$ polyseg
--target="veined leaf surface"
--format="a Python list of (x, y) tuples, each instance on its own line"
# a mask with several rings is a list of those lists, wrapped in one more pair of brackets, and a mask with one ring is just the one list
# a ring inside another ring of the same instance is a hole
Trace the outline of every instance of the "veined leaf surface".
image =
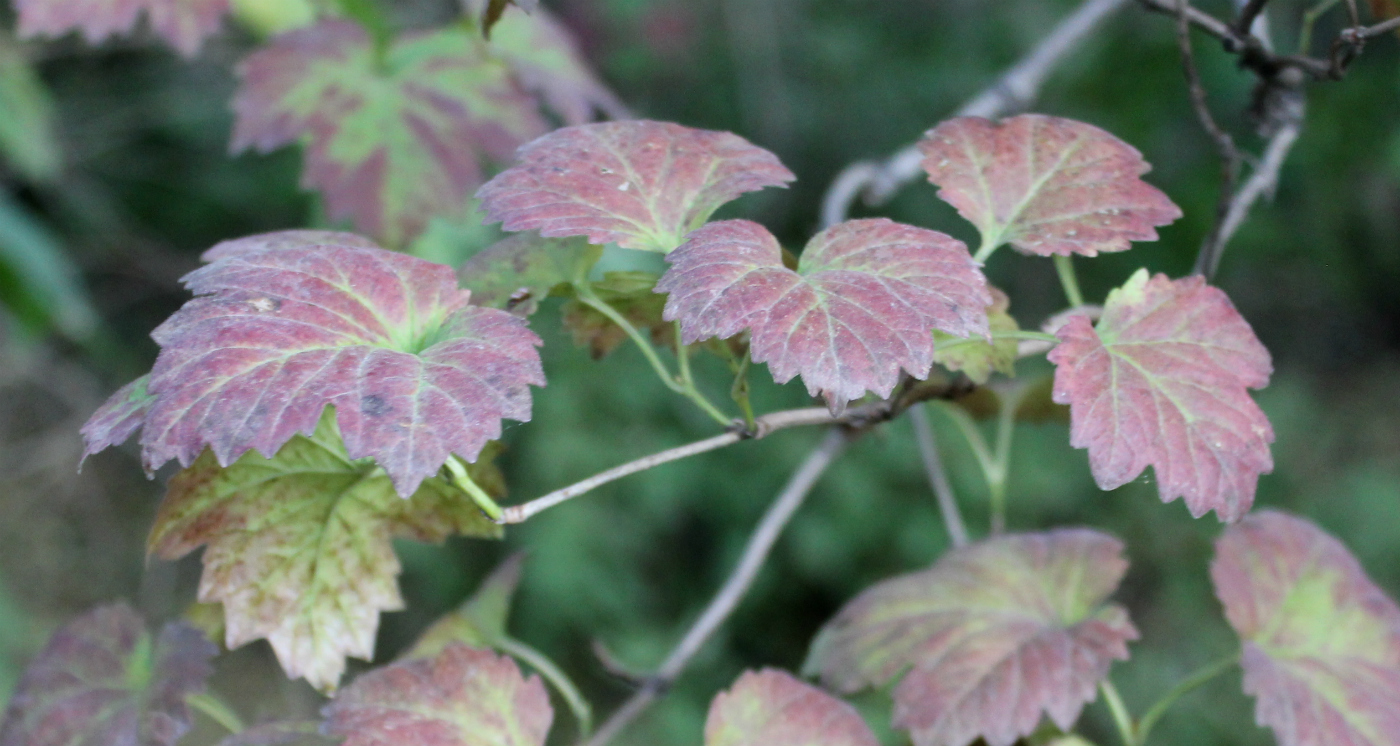
[(467, 260), (458, 270), (462, 286), (472, 291), (472, 303), (510, 311), (521, 316), (532, 315), (541, 301), (555, 288), (570, 283), (580, 272), (584, 276), (601, 255), (601, 248), (587, 243), (580, 238), (560, 239), (543, 238), (533, 233), (524, 233), (506, 238), (484, 249)]
[(346, 738), (342, 746), (454, 746), (542, 746), (554, 716), (545, 687), (536, 675), (525, 679), (511, 658), (453, 643), (432, 659), (415, 659), (397, 663), (359, 676), (325, 711), (327, 733)]
[(878, 746), (877, 740), (857, 711), (850, 705), (813, 686), (805, 683), (782, 671), (769, 669), (744, 673), (728, 691), (722, 692), (712, 701), (705, 728), (705, 746)]
[(1123, 607), (1104, 601), (1120, 582), (1127, 566), (1119, 541), (1088, 529), (1067, 529), (1035, 534), (1001, 536), (949, 552), (930, 569), (879, 583), (853, 600), (820, 632), (805, 667), (839, 692), (849, 693), (902, 678), (894, 690), (894, 726), (909, 730), (916, 746), (965, 746), (980, 737), (992, 746), (1008, 746), (1034, 731), (1045, 712), (1064, 731), (1072, 726), (1114, 659), (1128, 658), (1126, 643), (1138, 636)]
[(482, 41), (461, 28), (405, 35), (391, 44), (380, 65), (369, 37), (359, 25), (334, 19), (281, 35), (243, 62), (239, 69), (242, 84), (233, 102), (236, 118), (232, 150), (252, 148), (262, 152), (303, 140), (307, 146), (303, 183), (324, 193), (330, 218), (351, 218), (359, 229), (395, 247), (403, 246), (424, 228), (431, 216), (459, 212), (470, 194), (484, 180), (481, 160), (506, 161), (517, 146), (547, 129), (532, 98), (518, 87), (504, 64), (491, 58)]
[(744, 193), (785, 184), (796, 177), (770, 153), (731, 133), (693, 129), (666, 122), (626, 121), (581, 125), (559, 129), (526, 145), (517, 153), (517, 163), (492, 179), (476, 193), (491, 221), (502, 221), (506, 231), (537, 230), (546, 237), (585, 236), (596, 244), (616, 243), (626, 248), (668, 252), (679, 246), (690, 231), (700, 227), (717, 208)]
[(1270, 356), (1226, 295), (1197, 276), (1172, 281), (1164, 275), (1149, 276), (1145, 269), (1136, 273), (1124, 286), (1111, 292), (1096, 328), (1084, 316), (1074, 316), (1056, 333), (1061, 343), (1048, 354), (1056, 369), (1054, 401), (1071, 406), (1071, 444), (1089, 450), (1090, 467), (1100, 488), (1113, 489), (1132, 480), (1149, 465), (1154, 468), (1162, 501), (1183, 497), (1193, 517), (1214, 509), (1222, 521), (1233, 521), (1245, 514), (1253, 503), (1258, 476), (1273, 469), (1269, 445), (1275, 439), (1270, 423), (1246, 390), (1266, 386), (1272, 371)]
[[(940, 331), (934, 331), (935, 344), (934, 361), (951, 371), (960, 371), (974, 382), (980, 385), (988, 381), (993, 371), (1014, 377), (1018, 348), (1017, 340), (1007, 338), (990, 341), (976, 338), (962, 339)], [(991, 332), (1017, 331), (1020, 327), (1009, 312), (1010, 299), (999, 289), (991, 287), (990, 292), (994, 301), (987, 307), (988, 327)]]
[(928, 132), (920, 144), (930, 181), (941, 187), (939, 195), (979, 228), (985, 247), (1009, 243), (1023, 253), (1041, 255), (1095, 254), (1129, 249), (1131, 241), (1157, 240), (1155, 228), (1180, 218), (1181, 210), (1162, 192), (1138, 178), (1151, 169), (1136, 149), (1097, 127), (1073, 120), (1029, 114), (995, 123), (979, 117), (949, 119)]
[[(388, 477), (371, 462), (349, 459), (338, 438), (332, 414), (328, 411), (313, 437), (294, 436), (271, 460), (251, 452), (224, 469), (209, 452), (172, 479), (148, 541), (152, 553), (173, 560), (205, 545), (199, 600), (224, 605), (227, 647), (231, 648), (266, 637), (290, 678), (304, 677), (320, 690), (334, 690), (344, 669), (346, 655), (371, 659), (380, 612), (404, 607), (395, 579), (401, 569), (390, 542), (395, 536), (437, 542), (452, 534), (493, 537), (501, 533), (464, 493), (441, 478), (426, 479), (408, 501), (399, 497)], [(479, 461), (476, 471), (494, 468)]]
[(184, 697), (203, 691), (217, 649), (195, 629), (181, 623), (168, 624), (153, 640), (143, 620), (125, 604), (97, 608), (60, 628), (23, 674), (0, 728), (0, 746), (95, 746), (99, 744), (130, 744), (134, 746), (173, 746), (191, 727), (191, 715)]
[(54, 36), (78, 30), (89, 43), (97, 43), (110, 36), (131, 33), (140, 15), (145, 14), (153, 30), (187, 57), (197, 53), (205, 38), (218, 31), (224, 16), (229, 10), (229, 0), (15, 0), (20, 36)]
[[(525, 421), (530, 417), (529, 384), (544, 385), (535, 336), (520, 319), (502, 311), (471, 306), (449, 267), (354, 243), (296, 245), (305, 235), (277, 239), (260, 235), (247, 244), (218, 246), (215, 261), (184, 278), (197, 296), (152, 333), (162, 348), (146, 388), (151, 397), (142, 435), (144, 462), (153, 471), (172, 458), (189, 467), (208, 445), (220, 465), (227, 465), (252, 448), (269, 457), (294, 435), (313, 433), (325, 407), (333, 405), (350, 459), (372, 458), (388, 473), (400, 495), (408, 497), (454, 453), (471, 462), (486, 442), (499, 437), (502, 417)], [(106, 425), (134, 395), (125, 388), (89, 422), (89, 453), (131, 432), (130, 419)]]
[(1244, 691), (1256, 697), (1256, 721), (1273, 729), (1282, 746), (1400, 746), (1400, 607), (1374, 584), (1344, 545), (1306, 520), (1270, 510), (1247, 516), (1218, 539), (1211, 574), (1231, 625), (1243, 640)]
[(657, 285), (657, 292), (668, 293), (665, 320), (680, 320), (685, 345), (711, 337), (726, 338), (750, 329), (752, 360), (768, 364), (775, 380), (781, 384), (800, 374), (811, 395), (821, 394), (835, 410), (870, 391), (884, 398), (892, 392), (902, 370), (919, 379), (927, 377), (933, 361), (933, 329), (961, 337), (989, 335), (986, 308), (992, 301), (984, 278), (961, 242), (936, 232), (879, 219), (850, 220), (825, 230), (810, 241), (795, 272), (783, 266), (781, 245), (762, 225), (741, 219), (712, 223), (690, 234), (685, 244), (666, 257), (672, 266)]

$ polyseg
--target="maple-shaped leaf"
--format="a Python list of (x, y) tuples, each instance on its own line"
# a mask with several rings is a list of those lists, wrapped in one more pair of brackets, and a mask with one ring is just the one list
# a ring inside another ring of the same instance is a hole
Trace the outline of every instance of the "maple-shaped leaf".
[(409, 651), (404, 654), (405, 658), (434, 658), (452, 644), (459, 643), (478, 648), (499, 648), (507, 636), (507, 623), (514, 595), (521, 578), (525, 553), (517, 552), (509, 557), (491, 572), (474, 594), (456, 609), (440, 618), (427, 629)]
[(855, 708), (818, 688), (800, 681), (784, 671), (767, 669), (762, 671), (744, 673), (728, 691), (719, 693), (711, 703), (705, 729), (705, 746), (877, 746), (878, 741)]
[[(467, 496), (443, 478), (426, 479), (409, 500), (399, 498), (388, 478), (373, 462), (351, 460), (339, 439), (329, 411), (313, 437), (294, 436), (271, 460), (250, 452), (226, 469), (209, 453), (172, 478), (148, 542), (152, 553), (173, 560), (205, 545), (199, 601), (224, 605), (227, 645), (230, 649), (266, 637), (290, 678), (304, 677), (320, 690), (334, 690), (343, 671), (346, 655), (371, 659), (380, 612), (404, 607), (395, 579), (401, 569), (390, 542), (395, 536), (437, 542), (452, 534), (493, 537), (501, 533)], [(479, 461), (477, 471), (489, 468)]]
[(269, 250), (300, 249), (304, 248), (332, 250), (337, 247), (376, 249), (381, 248), (371, 240), (357, 234), (337, 231), (293, 229), (252, 235), (220, 242), (202, 254), (201, 259), (207, 263), (235, 257), (239, 255)]
[(665, 319), (680, 321), (685, 345), (711, 337), (726, 338), (750, 329), (752, 360), (768, 364), (775, 380), (781, 384), (800, 374), (811, 395), (823, 395), (835, 411), (869, 391), (886, 398), (893, 390), (903, 370), (920, 380), (928, 376), (933, 360), (933, 329), (961, 337), (989, 335), (986, 308), (992, 301), (984, 277), (962, 243), (943, 234), (882, 219), (850, 220), (822, 231), (809, 242), (795, 271), (783, 266), (780, 243), (763, 226), (745, 219), (714, 222), (690, 234), (685, 244), (666, 257), (672, 265), (655, 290), (668, 293)]
[(546, 130), (533, 99), (517, 86), (505, 64), (491, 58), (483, 42), (460, 28), (403, 35), (379, 56), (368, 34), (357, 24), (335, 19), (280, 35), (240, 64), (241, 86), (233, 101), (236, 118), (232, 147), (235, 152), (250, 148), (263, 152), (298, 141), (306, 142), (305, 185), (323, 192), (331, 219), (349, 218), (361, 230), (395, 247), (406, 245), (434, 215), (455, 213), (483, 180), (482, 159), (505, 162), (518, 145)]
[(347, 737), (342, 746), (520, 746), (542, 746), (554, 716), (544, 685), (536, 675), (525, 679), (511, 658), (453, 643), (432, 659), (415, 659), (401, 662), (361, 675), (324, 710), (327, 733)]
[(0, 727), (0, 746), (173, 746), (191, 727), (191, 714), (184, 698), (202, 691), (212, 671), (210, 662), (218, 650), (197, 631), (179, 622), (166, 625), (153, 640), (141, 618), (124, 603), (96, 608), (59, 629), (23, 674)]
[(517, 154), (518, 163), (497, 175), (476, 193), (490, 221), (502, 221), (506, 231), (536, 230), (548, 237), (583, 235), (596, 244), (615, 243), (625, 248), (669, 252), (681, 244), (689, 232), (701, 226), (717, 208), (744, 193), (772, 186), (784, 186), (796, 177), (770, 153), (731, 133), (693, 129), (670, 123), (650, 121), (623, 121), (572, 126), (554, 131), (522, 147)]
[[(325, 407), (332, 404), (351, 459), (372, 458), (389, 474), (400, 494), (408, 497), (454, 453), (472, 462), (487, 441), (500, 435), (502, 418), (529, 420), (530, 398), (527, 384), (544, 384), (536, 346), (541, 342), (521, 320), (503, 311), (470, 305), (449, 267), (351, 242), (286, 246), (263, 235), (248, 245), (220, 245), (215, 261), (183, 278), (197, 296), (152, 333), (162, 348), (146, 388), (152, 396), (142, 434), (143, 459), (151, 472), (172, 458), (187, 466), (208, 446), (223, 466), (252, 448), (269, 457), (294, 435), (313, 433)], [(89, 422), (89, 454), (131, 431), (130, 423), (104, 430), (102, 424), (132, 394), (120, 392)]]
[[(616, 310), (639, 330), (649, 331), (653, 341), (663, 347), (674, 347), (674, 324), (664, 319), (666, 297), (653, 292), (658, 280), (657, 275), (642, 271), (607, 272), (602, 279), (591, 284), (598, 298)], [(601, 359), (628, 340), (628, 335), (623, 329), (602, 313), (574, 298), (561, 308), (562, 323), (571, 331), (574, 343), (588, 348), (593, 359)]]
[(15, 0), (20, 35), (27, 37), (39, 35), (54, 36), (77, 30), (90, 43), (98, 43), (109, 36), (130, 33), (144, 11), (153, 30), (187, 57), (197, 53), (204, 39), (218, 31), (224, 16), (229, 10), (230, 0)]
[(149, 375), (145, 375), (125, 385), (110, 397), (91, 417), (80, 430), (85, 445), (83, 458), (124, 442), (143, 426), (155, 398), (148, 391)]
[(1269, 446), (1274, 437), (1270, 423), (1246, 390), (1266, 386), (1272, 371), (1270, 356), (1222, 290), (1208, 286), (1199, 275), (1174, 281), (1161, 274), (1150, 277), (1144, 268), (1109, 295), (1096, 328), (1084, 316), (1074, 316), (1056, 334), (1061, 341), (1047, 356), (1056, 365), (1054, 401), (1071, 406), (1071, 444), (1088, 450), (1093, 475), (1101, 489), (1112, 489), (1131, 481), (1149, 465), (1154, 468), (1162, 501), (1169, 502), (1180, 495), (1195, 518), (1213, 509), (1223, 521), (1236, 521), (1253, 503), (1258, 476), (1273, 469)]
[[(977, 338), (961, 339), (940, 331), (934, 331), (935, 342), (934, 361), (951, 371), (961, 371), (971, 380), (980, 385), (986, 383), (994, 370), (1009, 376), (1014, 376), (1018, 349), (1018, 340), (1006, 338), (991, 341)], [(989, 288), (994, 301), (987, 307), (988, 327), (991, 332), (1017, 331), (1019, 327), (1016, 321), (1009, 313), (1010, 300), (1000, 289)]]
[(558, 239), (543, 238), (533, 233), (522, 233), (502, 240), (484, 249), (470, 258), (458, 269), (461, 285), (472, 292), (472, 303), (510, 311), (523, 316), (531, 316), (538, 307), (538, 303), (556, 288), (569, 283), (577, 276), (585, 276), (601, 254), (601, 248), (590, 244), (580, 238)]
[(1342, 543), (1305, 520), (1271, 510), (1247, 516), (1218, 539), (1211, 575), (1230, 624), (1243, 640), (1244, 689), (1256, 698), (1256, 720), (1274, 730), (1282, 746), (1400, 746), (1400, 607), (1376, 586)]
[(1119, 583), (1127, 567), (1119, 541), (1088, 529), (1063, 529), (1039, 534), (1007, 535), (951, 551), (928, 570), (884, 581), (849, 602), (815, 640), (806, 667), (843, 694), (903, 678), (894, 690), (894, 726), (909, 730), (916, 746), (965, 746), (980, 737), (992, 746), (1008, 746), (1034, 730), (1045, 712), (1060, 729), (1069, 730), (1114, 660), (1128, 658), (1126, 643), (1138, 637), (1123, 608), (1104, 601)]
[(613, 92), (598, 79), (584, 59), (568, 29), (545, 9), (538, 9), (528, 15), (521, 12), (506, 12), (494, 28), (490, 37), (491, 49), (509, 65), (524, 88), (534, 93), (568, 125), (577, 125), (592, 121), (596, 112), (614, 119), (627, 119), (630, 113)]
[(1097, 127), (1069, 119), (1027, 114), (996, 122), (974, 116), (948, 120), (929, 131), (919, 145), (930, 181), (941, 187), (938, 194), (978, 228), (987, 250), (1008, 242), (1021, 252), (1039, 255), (1095, 254), (1129, 249), (1131, 241), (1157, 240), (1155, 228), (1181, 218), (1181, 211), (1165, 194), (1138, 178), (1151, 169), (1136, 149)]

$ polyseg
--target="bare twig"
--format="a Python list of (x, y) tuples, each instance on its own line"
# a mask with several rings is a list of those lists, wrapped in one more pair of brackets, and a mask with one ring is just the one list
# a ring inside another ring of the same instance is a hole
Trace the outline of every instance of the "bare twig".
[[(957, 115), (994, 118), (1026, 108), (1036, 97), (1049, 74), (1105, 17), (1125, 4), (1128, 0), (1086, 0), (1079, 8), (1067, 17), (1024, 58), (1008, 71), (994, 84), (967, 102), (958, 110)], [(919, 177), (922, 156), (916, 145), (910, 145), (882, 162), (864, 161), (849, 165), (833, 182), (823, 199), (822, 220), (824, 227), (844, 221), (856, 199), (862, 197), (869, 206), (886, 203), (900, 188)]]
[[(1203, 241), (1202, 253), (1209, 246), (1214, 246), (1230, 205), (1238, 179), (1242, 157), (1231, 135), (1218, 125), (1210, 110), (1205, 91), (1196, 66), (1190, 35), (1190, 29), (1187, 12), (1191, 6), (1189, 0), (1177, 0), (1178, 12), (1177, 39), (1192, 106), (1202, 127), (1214, 142), (1220, 155), (1222, 168), (1221, 187), (1215, 224)], [(1254, 18), (1244, 19), (1251, 9), (1256, 14), (1263, 9), (1264, 2), (1251, 3), (1241, 15), (1241, 21), (1235, 28), (1248, 27)]]
[(944, 470), (935, 435), (928, 417), (923, 407), (915, 407), (909, 412), (922, 461), (931, 487), (934, 493), (944, 522), (954, 547), (962, 547), (967, 545), (969, 541), (968, 533), (951, 486)]
[(966, 385), (962, 383), (924, 382), (911, 381), (894, 396), (887, 400), (850, 408), (838, 416), (833, 416), (827, 408), (817, 407), (777, 411), (755, 419), (755, 428), (746, 431), (742, 422), (735, 422), (730, 431), (700, 441), (659, 452), (613, 468), (524, 503), (503, 508), (501, 522), (505, 524), (521, 523), (541, 512), (618, 479), (670, 462), (725, 447), (746, 439), (760, 439), (774, 432), (796, 427), (823, 425), (841, 425), (851, 429), (862, 430), (897, 417), (912, 405), (929, 399), (951, 397), (966, 394)]
[(1260, 16), (1268, 0), (1246, 0), (1233, 26), (1234, 32), (1238, 37), (1251, 33), (1256, 18)]
[(652, 677), (648, 678), (637, 692), (611, 715), (588, 742), (586, 746), (603, 746), (619, 733), (667, 690), (718, 628), (728, 619), (753, 583), (781, 532), (826, 469), (846, 446), (849, 437), (842, 429), (831, 429), (818, 447), (810, 453), (769, 508), (749, 540), (739, 563), (708, 606)]
[(1341, 35), (1344, 40), (1356, 43), (1380, 36), (1400, 28), (1400, 16), (1368, 27), (1359, 27), (1342, 30)]
[(1301, 132), (1302, 119), (1301, 110), (1296, 118), (1282, 125), (1271, 137), (1260, 160), (1250, 177), (1230, 200), (1219, 226), (1215, 232), (1213, 241), (1203, 246), (1198, 255), (1193, 272), (1211, 279), (1217, 270), (1225, 246), (1243, 222), (1252, 206), (1260, 197), (1272, 194), (1276, 188), (1279, 172), (1288, 154)]

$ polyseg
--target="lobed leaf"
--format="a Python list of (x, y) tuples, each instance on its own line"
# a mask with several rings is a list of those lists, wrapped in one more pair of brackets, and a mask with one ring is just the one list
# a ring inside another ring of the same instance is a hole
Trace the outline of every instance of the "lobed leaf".
[[(220, 465), (227, 465), (252, 448), (269, 457), (297, 433), (311, 435), (327, 406), (332, 404), (350, 459), (372, 458), (388, 473), (400, 495), (409, 496), (454, 453), (470, 461), (501, 432), (501, 418), (530, 419), (529, 385), (545, 383), (535, 347), (541, 342), (520, 320), (502, 311), (469, 305), (450, 268), (347, 240), (331, 244), (298, 244), (307, 234), (259, 237), (215, 248), (213, 263), (183, 278), (197, 296), (152, 333), (162, 348), (147, 385), (149, 401), (142, 437), (144, 461), (151, 472), (172, 458), (188, 467), (208, 445)], [(86, 426), (89, 454), (126, 436), (133, 429), (130, 419), (107, 425), (133, 394), (124, 388)]]
[(740, 676), (731, 689), (716, 696), (710, 707), (705, 730), (705, 746), (877, 746), (878, 741), (857, 711), (850, 705), (782, 671), (768, 669), (758, 672), (747, 672)]
[(230, 0), (15, 0), (19, 34), (23, 37), (62, 35), (71, 31), (79, 31), (88, 43), (95, 44), (110, 36), (130, 33), (143, 12), (153, 31), (171, 44), (187, 58), (196, 54), (206, 38), (219, 30), (224, 16), (229, 10)]
[(224, 469), (209, 452), (172, 479), (149, 538), (150, 551), (166, 559), (175, 559), (205, 545), (199, 601), (224, 604), (227, 645), (230, 649), (266, 637), (290, 679), (302, 677), (322, 691), (334, 690), (344, 669), (346, 655), (371, 660), (380, 612), (404, 608), (396, 581), (400, 566), (390, 543), (395, 536), (437, 542), (454, 533), (495, 538), (500, 532), (462, 492), (441, 477), (425, 480), (409, 500), (400, 499), (388, 477), (371, 462), (351, 460), (340, 442), (329, 410), (313, 437), (295, 436), (270, 459), (251, 452)]
[(882, 219), (852, 220), (826, 229), (809, 242), (795, 271), (784, 267), (779, 242), (763, 227), (746, 219), (715, 222), (691, 233), (685, 244), (668, 256), (671, 266), (655, 289), (670, 294), (665, 309), (666, 320), (680, 320), (684, 344), (711, 337), (727, 338), (750, 329), (752, 360), (768, 363), (775, 380), (781, 384), (800, 374), (811, 395), (823, 395), (835, 411), (869, 391), (886, 398), (893, 390), (903, 370), (920, 380), (928, 376), (933, 360), (933, 329), (963, 337), (989, 334), (985, 309), (992, 301), (983, 276), (963, 244), (943, 234)]
[(1257, 723), (1272, 728), (1283, 746), (1395, 746), (1400, 743), (1400, 608), (1373, 583), (1344, 545), (1306, 520), (1274, 511), (1251, 514), (1227, 530), (1218, 541), (1210, 573), (1230, 623), (1243, 640), (1244, 691), (1256, 697)]
[[(979, 386), (986, 383), (994, 370), (1008, 376), (1014, 376), (1018, 349), (1017, 340), (1008, 338), (991, 341), (975, 338), (963, 339), (934, 330), (935, 347), (933, 361), (952, 371), (960, 371)], [(989, 287), (993, 301), (987, 308), (988, 327), (991, 332), (1018, 331), (1019, 327), (1016, 321), (1009, 313), (1009, 299), (1000, 289)]]
[(543, 746), (553, 715), (546, 690), (537, 675), (525, 679), (512, 659), (454, 643), (433, 658), (404, 661), (361, 675), (324, 710), (328, 734), (347, 737), (342, 746), (478, 746)]
[(952, 551), (927, 570), (885, 581), (871, 588), (846, 605), (814, 641), (805, 669), (844, 694), (902, 679), (893, 691), (895, 727), (909, 730), (916, 746), (964, 746), (980, 737), (992, 746), (1007, 746), (1034, 731), (1044, 712), (1064, 731), (1072, 726), (1114, 659), (1127, 659), (1127, 642), (1139, 636), (1122, 607), (1104, 601), (1119, 583), (1127, 567), (1119, 541), (1088, 529), (1063, 529), (1044, 533), (1002, 536)]
[(516, 146), (546, 130), (532, 99), (516, 85), (505, 65), (491, 58), (481, 40), (458, 28), (400, 36), (379, 58), (368, 34), (357, 23), (331, 20), (281, 35), (239, 65), (241, 86), (233, 101), (236, 118), (232, 147), (235, 152), (250, 148), (263, 152), (303, 140), (307, 143), (304, 185), (323, 191), (331, 219), (351, 218), (359, 229), (393, 246), (403, 246), (421, 231), (432, 216), (457, 211), (483, 179), (482, 160), (506, 161)]
[(783, 186), (796, 177), (772, 154), (731, 133), (693, 129), (670, 123), (649, 121), (624, 121), (573, 126), (557, 130), (520, 148), (516, 164), (496, 176), (476, 193), (488, 218), (508, 231), (537, 230), (545, 237), (585, 236), (595, 244), (615, 243), (625, 248), (669, 252), (681, 244), (689, 232), (701, 226), (717, 208), (742, 194), (772, 186)]
[(922, 164), (932, 183), (941, 187), (938, 196), (955, 207), (962, 216), (976, 225), (988, 249), (1007, 242), (1023, 253), (1039, 255), (1085, 255), (1126, 250), (1132, 241), (1157, 240), (1155, 228), (1181, 218), (1181, 211), (1165, 194), (1138, 178), (1151, 169), (1136, 149), (1097, 127), (1069, 119), (1027, 114), (995, 122), (975, 116), (948, 120), (929, 131), (919, 145), (924, 157)]
[(579, 239), (546, 239), (531, 232), (509, 237), (484, 249), (465, 262), (458, 271), (461, 284), (472, 292), (472, 301), (479, 305), (507, 310), (522, 316), (532, 315), (538, 307), (538, 302), (560, 286), (568, 284), (577, 276), (586, 274), (600, 256), (602, 250)]
[(1195, 518), (1214, 509), (1222, 521), (1235, 521), (1247, 512), (1253, 502), (1258, 476), (1273, 469), (1269, 446), (1275, 437), (1270, 424), (1246, 390), (1266, 386), (1272, 371), (1270, 356), (1222, 290), (1207, 286), (1199, 275), (1174, 281), (1161, 274), (1150, 277), (1144, 268), (1110, 294), (1096, 328), (1084, 316), (1074, 316), (1056, 334), (1061, 342), (1048, 356), (1056, 366), (1054, 401), (1071, 406), (1071, 444), (1088, 450), (1091, 468), (1099, 486), (1107, 491), (1131, 481), (1149, 465), (1155, 469), (1160, 497), (1165, 503), (1181, 496)]
[(490, 37), (492, 48), (511, 68), (524, 88), (535, 94), (568, 125), (584, 124), (593, 120), (595, 112), (616, 119), (629, 119), (629, 112), (613, 92), (597, 78), (583, 57), (568, 29), (546, 10), (537, 8), (530, 15), (520, 12), (506, 12), (494, 27)]
[(95, 609), (60, 628), (24, 673), (0, 725), (0, 746), (94, 746), (109, 744), (139, 746), (172, 746), (191, 728), (191, 714), (184, 698), (202, 691), (212, 671), (210, 661), (218, 651), (201, 633), (181, 623), (169, 623), (153, 641), (142, 619), (125, 604), (118, 604)]
[(143, 426), (155, 399), (148, 391), (149, 375), (144, 375), (124, 386), (111, 396), (91, 417), (80, 430), (85, 445), (83, 458), (124, 442)]

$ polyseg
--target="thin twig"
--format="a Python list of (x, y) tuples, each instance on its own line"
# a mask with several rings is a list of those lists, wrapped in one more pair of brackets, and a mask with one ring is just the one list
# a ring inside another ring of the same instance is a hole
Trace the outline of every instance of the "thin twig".
[(954, 547), (962, 547), (968, 544), (969, 536), (954, 493), (944, 470), (935, 435), (924, 407), (915, 407), (909, 412), (921, 458), (931, 487), (935, 495), (943, 520)]
[(1400, 28), (1400, 16), (1368, 27), (1360, 27), (1348, 29), (1342, 32), (1343, 38), (1347, 40), (1362, 41), (1380, 36)]
[(848, 443), (848, 435), (842, 429), (831, 429), (818, 447), (810, 453), (769, 508), (749, 540), (739, 563), (702, 614), (652, 677), (600, 727), (586, 746), (603, 746), (646, 710), (649, 705), (665, 693), (707, 641), (732, 613), (752, 585), (780, 534), (822, 474)]
[[(1285, 68), (1296, 68), (1316, 79), (1335, 79), (1340, 76), (1333, 62), (1300, 55), (1281, 55), (1272, 53), (1263, 41), (1251, 34), (1237, 34), (1231, 25), (1193, 7), (1188, 7), (1186, 14), (1191, 25), (1223, 41), (1228, 52), (1238, 55), (1242, 66), (1254, 71), (1262, 77), (1272, 77)], [(1176, 0), (1138, 0), (1142, 5), (1150, 10), (1175, 16), (1179, 13)]]
[(1268, 0), (1246, 0), (1233, 27), (1235, 34), (1241, 36), (1251, 33), (1254, 22), (1262, 12)]
[[(1068, 16), (1025, 57), (1007, 72), (995, 83), (964, 104), (957, 112), (957, 116), (977, 116), (993, 118), (1026, 108), (1036, 97), (1049, 74), (1109, 14), (1126, 4), (1127, 0), (1087, 0)], [(885, 203), (902, 187), (916, 179), (922, 172), (921, 165), (922, 155), (916, 145), (910, 145), (882, 162), (862, 161), (848, 166), (833, 182), (823, 199), (822, 224), (828, 226), (844, 221), (856, 199), (861, 197), (871, 206)]]
[(1277, 185), (1280, 170), (1288, 154), (1301, 132), (1302, 119), (1301, 110), (1297, 117), (1283, 124), (1269, 140), (1263, 155), (1250, 177), (1230, 200), (1212, 243), (1202, 246), (1192, 273), (1212, 278), (1217, 270), (1226, 245), (1243, 222), (1255, 202), (1262, 196), (1272, 195)]
[[(1221, 159), (1221, 184), (1217, 207), (1217, 214), (1212, 229), (1203, 240), (1201, 252), (1213, 251), (1218, 242), (1218, 235), (1224, 223), (1237, 184), (1242, 157), (1231, 135), (1218, 125), (1210, 110), (1206, 92), (1200, 78), (1196, 64), (1190, 36), (1188, 12), (1191, 6), (1189, 0), (1177, 0), (1178, 12), (1177, 40), (1193, 109), (1201, 126), (1214, 142)], [(1263, 9), (1263, 2), (1258, 2), (1258, 7), (1253, 9), (1256, 14)]]

